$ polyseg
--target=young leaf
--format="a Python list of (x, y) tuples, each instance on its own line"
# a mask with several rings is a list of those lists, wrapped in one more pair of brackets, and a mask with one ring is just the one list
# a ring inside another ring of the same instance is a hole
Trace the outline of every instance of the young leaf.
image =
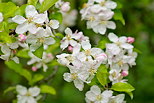
[(122, 14), (120, 10), (116, 10), (114, 11), (115, 13), (113, 18), (116, 20), (117, 20), (121, 21), (123, 25), (125, 25), (125, 21)]
[(8, 87), (8, 88), (4, 90), (4, 94), (5, 94), (16, 89), (16, 87), (12, 86), (14, 87)]
[(101, 65), (98, 70), (96, 76), (98, 80), (101, 84), (103, 86), (105, 86), (107, 83), (108, 78), (108, 74), (106, 66), (102, 65)]
[(51, 19), (55, 19), (59, 21), (61, 24), (63, 19), (61, 12), (60, 14), (60, 12), (56, 12), (49, 15), (50, 20)]
[(44, 76), (40, 74), (35, 74), (30, 83), (30, 85), (32, 85), (41, 80), (45, 77)]
[(42, 93), (46, 93), (54, 95), (56, 94), (56, 92), (54, 88), (50, 86), (46, 85), (42, 85), (40, 86), (41, 92)]
[(127, 94), (131, 97), (129, 98), (133, 99), (133, 93), (131, 92), (127, 92)]
[(30, 58), (30, 56), (28, 54), (29, 50), (25, 49), (21, 49), (23, 50), (19, 50), (17, 53), (18, 58), (19, 57), (26, 58)]
[(44, 45), (41, 46), (36, 50), (32, 53), (39, 58), (42, 58), (44, 49), (43, 46)]
[(40, 8), (40, 12), (43, 12), (47, 10), (55, 4), (58, 0), (44, 0)]
[(106, 38), (102, 38), (104, 39), (100, 40), (97, 47), (103, 49), (107, 48), (106, 47), (106, 43), (109, 43), (109, 40)]
[(36, 5), (38, 1), (39, 0), (28, 0), (28, 4), (31, 5), (37, 6)]
[(5, 62), (5, 63), (10, 69), (14, 71), (20, 75), (24, 77), (29, 81), (31, 81), (32, 76), (30, 72), (27, 70), (23, 68), (21, 64), (18, 64), (13, 61), (7, 61), (9, 62)]
[(135, 89), (133, 86), (128, 83), (124, 83), (120, 82), (118, 83), (114, 83), (116, 84), (112, 85), (111, 89), (116, 91), (123, 92), (128, 92), (126, 93), (134, 91)]

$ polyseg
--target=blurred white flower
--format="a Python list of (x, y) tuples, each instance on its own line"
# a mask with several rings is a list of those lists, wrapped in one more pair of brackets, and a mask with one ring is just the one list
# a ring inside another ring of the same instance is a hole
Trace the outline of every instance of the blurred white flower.
[(3, 15), (0, 11), (0, 22), (4, 21), (3, 20)]

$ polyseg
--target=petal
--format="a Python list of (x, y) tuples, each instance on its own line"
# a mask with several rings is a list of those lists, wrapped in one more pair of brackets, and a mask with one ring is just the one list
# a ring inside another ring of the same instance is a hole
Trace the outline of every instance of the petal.
[(46, 19), (46, 15), (44, 14), (37, 14), (39, 15), (35, 15), (33, 19), (34, 22), (40, 24), (44, 23)]
[(116, 28), (116, 24), (112, 21), (108, 21), (107, 24), (107, 28), (111, 29), (115, 29)]
[(32, 5), (28, 5), (26, 8), (25, 13), (26, 11), (26, 16), (27, 18), (32, 17), (33, 17), (39, 13), (37, 12), (35, 7)]
[(49, 38), (45, 38), (45, 42), (44, 42), (46, 45), (50, 45), (55, 43), (55, 40), (51, 37)]
[(23, 16), (17, 15), (16, 16), (12, 18), (12, 21), (18, 24), (23, 24), (26, 20)]
[(74, 47), (76, 44), (77, 46), (77, 42), (74, 40), (70, 40), (69, 43), (70, 41), (70, 45)]
[(25, 95), (27, 92), (27, 88), (23, 86), (19, 85), (16, 86), (16, 91), (21, 95)]
[(13, 43), (9, 44), (10, 48), (13, 49), (17, 49), (19, 47), (18, 42)]
[(30, 45), (30, 51), (34, 51), (40, 47), (41, 45), (41, 43), (38, 43)]
[(121, 47), (125, 49), (132, 49), (134, 47), (132, 45), (127, 43), (123, 43), (122, 45), (121, 43)]
[(37, 41), (37, 39), (35, 35), (31, 34), (27, 36), (26, 43), (31, 44), (35, 44)]
[(18, 57), (14, 57), (10, 59), (12, 59), (12, 60), (18, 64), (19, 64), (19, 58)]
[(63, 42), (63, 39), (60, 46), (63, 50), (68, 47), (69, 43), (68, 40), (64, 40)]
[(64, 80), (68, 82), (72, 82), (71, 74), (69, 73), (64, 73), (63, 78), (64, 76)]
[(91, 49), (91, 45), (89, 41), (82, 41), (81, 44), (83, 49), (86, 50)]
[(33, 96), (38, 96), (40, 92), (40, 88), (36, 87), (33, 87), (29, 88), (28, 92), (29, 90), (29, 93)]
[(78, 80), (74, 80), (74, 84), (77, 89), (79, 89), (79, 91), (82, 91), (84, 87), (84, 85), (83, 81), (76, 79)]
[(103, 52), (102, 49), (98, 48), (92, 48), (91, 51), (91, 55), (95, 56), (98, 55)]
[(51, 25), (49, 26), (52, 27), (53, 29), (57, 29), (59, 26), (59, 22), (56, 20), (50, 20)]
[(110, 9), (115, 9), (117, 7), (117, 3), (113, 1), (108, 0), (107, 2), (106, 0), (105, 6)]
[(119, 42), (122, 43), (126, 43), (127, 41), (127, 37), (123, 36), (119, 38)]
[(95, 94), (93, 92), (89, 91), (86, 93), (86, 97), (91, 101), (95, 101), (96, 99)]
[(72, 35), (72, 30), (70, 28), (66, 28), (65, 30), (65, 34), (70, 35)]
[(113, 92), (114, 91), (109, 90), (105, 90), (102, 94), (104, 98), (105, 97), (108, 98), (112, 96)]
[(25, 103), (37, 103), (37, 101), (32, 97), (28, 97), (27, 102)]
[(90, 90), (92, 91), (90, 92), (92, 92), (96, 95), (100, 95), (101, 93), (101, 91), (99, 87), (95, 85), (93, 86), (92, 86)]
[(105, 35), (106, 30), (106, 26), (103, 24), (98, 27), (98, 32), (103, 35), (104, 33)]
[(1, 47), (1, 51), (5, 54), (10, 54), (11, 50), (10, 49), (7, 45), (2, 45)]
[(0, 22), (4, 21), (3, 20), (3, 15), (0, 11)]
[(113, 33), (109, 33), (108, 37), (110, 41), (115, 42), (119, 41), (118, 40), (118, 37)]
[(26, 32), (27, 32), (28, 28), (28, 23), (25, 22), (25, 23), (18, 25), (16, 29), (16, 33), (18, 34), (22, 34)]
[(28, 30), (31, 34), (35, 34), (38, 30), (35, 24), (31, 23), (28, 25), (28, 29), (27, 27)]

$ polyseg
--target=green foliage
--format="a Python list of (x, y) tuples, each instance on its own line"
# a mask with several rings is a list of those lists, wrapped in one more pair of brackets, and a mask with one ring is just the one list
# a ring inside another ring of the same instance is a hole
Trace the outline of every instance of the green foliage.
[(122, 24), (125, 25), (125, 21), (123, 17), (123, 15), (121, 11), (116, 9), (115, 11), (114, 9), (114, 13), (115, 13), (113, 17), (116, 21), (117, 20), (121, 21)]
[(15, 12), (18, 7), (13, 3), (11, 2), (7, 2), (9, 3), (0, 3), (0, 12), (2, 12), (4, 16), (5, 19), (9, 17), (13, 17)]
[(9, 62), (5, 62), (5, 63), (10, 69), (14, 71), (20, 75), (24, 77), (29, 81), (31, 81), (32, 77), (31, 73), (27, 70), (23, 68), (21, 64), (18, 64), (13, 61), (7, 61)]
[(10, 92), (16, 89), (16, 87), (14, 85), (13, 87), (9, 87), (5, 90), (4, 91), (4, 95), (9, 92)]
[(131, 92), (135, 90), (135, 88), (131, 85), (129, 83), (125, 83), (119, 82), (120, 83), (116, 83), (112, 85), (111, 89), (116, 91), (123, 92)]
[(19, 57), (26, 58), (30, 58), (28, 54), (29, 50), (25, 49), (21, 49), (23, 50), (19, 50), (16, 55)]
[(48, 85), (42, 85), (40, 86), (41, 92), (41, 93), (45, 93), (55, 95), (56, 94), (56, 90), (52, 87)]
[(49, 16), (50, 19), (55, 19), (59, 21), (61, 24), (63, 19), (63, 18), (61, 13), (59, 12), (53, 12), (55, 13), (51, 13)]
[(25, 4), (21, 6), (16, 10), (15, 15), (19, 15), (24, 16), (25, 14), (25, 9), (27, 5), (28, 4)]
[(38, 1), (39, 0), (28, 0), (28, 4), (31, 5), (37, 6), (36, 5)]
[(107, 69), (105, 65), (101, 65), (98, 69), (96, 76), (101, 85), (104, 86), (107, 84), (109, 74), (108, 73)]
[(35, 74), (29, 84), (32, 85), (33, 85), (37, 82), (43, 79), (45, 77), (41, 74)]
[(33, 54), (39, 58), (42, 58), (44, 49), (42, 44), (40, 47), (33, 52)]
[(47, 10), (55, 4), (58, 0), (44, 0), (40, 8), (40, 12), (43, 12)]
[(108, 38), (102, 38), (104, 39), (100, 40), (97, 46), (98, 48), (105, 49), (106, 47), (106, 43), (110, 43), (109, 42)]

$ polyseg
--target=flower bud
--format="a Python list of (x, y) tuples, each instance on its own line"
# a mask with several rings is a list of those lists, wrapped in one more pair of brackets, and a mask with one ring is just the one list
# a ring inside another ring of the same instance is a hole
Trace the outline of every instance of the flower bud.
[(129, 74), (127, 70), (123, 70), (121, 74), (123, 77), (129, 76), (127, 75)]
[(52, 56), (52, 54), (50, 53), (46, 55), (48, 56), (46, 57), (51, 58)]
[(28, 37), (23, 34), (19, 34), (18, 38), (19, 36), (19, 41), (23, 42), (23, 41), (27, 40), (25, 39)]
[(32, 69), (32, 71), (35, 71), (33, 72), (37, 71), (38, 68), (33, 66)]
[(106, 61), (107, 57), (108, 56), (104, 53), (102, 53), (96, 56), (96, 60), (101, 61)]
[(128, 37), (127, 40), (128, 43), (132, 43), (136, 40), (132, 37)]
[(64, 12), (66, 12), (70, 10), (70, 3), (68, 2), (66, 2), (64, 3), (63, 4), (61, 7), (61, 10)]
[(68, 50), (69, 52), (73, 52), (73, 47), (72, 46), (68, 46)]

